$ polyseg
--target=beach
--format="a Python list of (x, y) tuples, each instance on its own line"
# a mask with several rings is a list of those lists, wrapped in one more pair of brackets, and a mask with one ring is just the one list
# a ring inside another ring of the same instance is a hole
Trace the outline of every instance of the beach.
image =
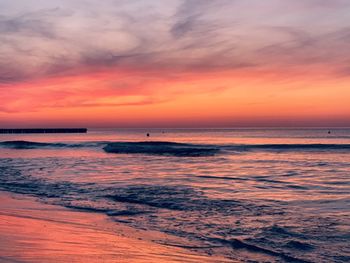
[(217, 257), (202, 256), (188, 250), (169, 246), (162, 245), (150, 240), (156, 236), (144, 231), (138, 231), (110, 221), (106, 216), (100, 214), (81, 212), (38, 202), (33, 198), (0, 192), (0, 262), (7, 262), (223, 262), (228, 261), (223, 258)]

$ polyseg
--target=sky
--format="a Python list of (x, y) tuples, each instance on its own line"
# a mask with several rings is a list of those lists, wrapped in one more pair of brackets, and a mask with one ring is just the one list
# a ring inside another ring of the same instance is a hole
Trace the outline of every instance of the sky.
[(226, 127), (292, 127), (297, 126), (350, 127), (350, 1), (343, 0), (134, 0), (0, 0), (0, 127)]

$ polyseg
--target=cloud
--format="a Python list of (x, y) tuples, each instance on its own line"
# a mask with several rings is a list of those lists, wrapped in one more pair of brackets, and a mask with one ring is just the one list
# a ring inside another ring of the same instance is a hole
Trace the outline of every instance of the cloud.
[[(184, 36), (188, 33), (194, 33), (195, 31), (205, 33), (204, 31), (208, 32), (212, 28), (207, 28), (204, 26), (210, 26), (210, 24), (205, 22), (203, 18), (207, 12), (210, 12), (213, 8), (217, 7), (218, 1), (211, 1), (205, 0), (201, 1), (189, 0), (185, 0), (178, 8), (174, 16), (175, 21), (170, 30), (171, 33), (175, 39)], [(223, 4), (223, 1), (220, 2)]]
[(311, 0), (307, 1), (303, 1), (299, 3), (302, 7), (315, 8), (337, 9), (339, 8), (346, 7), (350, 4), (349, 3), (347, 0), (335, 0), (331, 1), (325, 0)]
[[(33, 10), (0, 17), (0, 62), (0, 85), (8, 85), (14, 83), (61, 75), (75, 75), (102, 70), (126, 69), (142, 75), (147, 72), (152, 75), (157, 72), (162, 75), (171, 75), (175, 72), (191, 72), (206, 73), (216, 71), (232, 71), (244, 69), (253, 70), (310, 66), (331, 63), (334, 68), (347, 56), (345, 41), (349, 38), (347, 30), (342, 28), (340, 24), (328, 32), (313, 31), (306, 27), (301, 29), (297, 18), (286, 23), (276, 22), (274, 18), (267, 17), (266, 21), (253, 20), (250, 13), (258, 11), (247, 9), (258, 2), (251, 0), (249, 4), (241, 1), (213, 0), (186, 0), (177, 2), (171, 11), (163, 11), (164, 6), (157, 6), (152, 12), (145, 8), (155, 1), (138, 1), (133, 5), (125, 1), (108, 1), (98, 6), (95, 1), (90, 1), (91, 6), (86, 6), (76, 9), (77, 1), (74, 6), (65, 0), (59, 9), (55, 5), (38, 10), (33, 4)], [(272, 6), (283, 14), (283, 4), (269, 0), (256, 16), (269, 14)], [(289, 1), (289, 5), (295, 5), (302, 10), (302, 5)], [(311, 28), (317, 27), (317, 23), (312, 23)], [(311, 1), (315, 6), (317, 1)], [(337, 8), (334, 3), (331, 8)]]
[[(28, 14), (20, 16), (8, 18), (4, 17), (0, 17), (0, 32), (2, 35), (7, 34), (11, 35), (16, 34), (20, 34), (25, 35), (42, 37), (47, 38), (52, 38), (55, 36), (52, 30), (52, 25), (50, 25), (49, 21), (43, 21), (43, 17), (40, 17), (40, 14)], [(50, 10), (50, 14), (54, 10)]]
[(350, 47), (349, 43), (350, 37), (350, 28), (340, 28), (335, 31), (318, 34), (314, 34), (300, 29), (285, 27), (266, 28), (273, 35), (283, 34), (287, 37), (284, 40), (280, 42), (268, 45), (256, 50), (256, 57), (266, 61), (273, 65), (278, 65), (284, 67), (310, 67), (315, 66), (328, 68), (330, 74), (335, 77), (337, 71), (342, 71), (342, 69), (350, 60), (350, 55), (347, 51)]

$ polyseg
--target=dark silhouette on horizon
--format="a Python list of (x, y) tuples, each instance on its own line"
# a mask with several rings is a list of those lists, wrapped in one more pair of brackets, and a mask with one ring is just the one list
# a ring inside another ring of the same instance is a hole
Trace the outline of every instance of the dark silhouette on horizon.
[(87, 133), (88, 129), (86, 128), (37, 128), (29, 129), (23, 128), (25, 129), (0, 129), (0, 134), (19, 134), (38, 133)]

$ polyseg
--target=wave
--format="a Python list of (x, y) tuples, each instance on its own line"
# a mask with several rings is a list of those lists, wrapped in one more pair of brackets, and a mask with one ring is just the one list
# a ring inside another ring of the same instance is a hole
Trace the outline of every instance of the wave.
[(184, 143), (164, 142), (113, 142), (115, 143), (110, 143), (105, 146), (104, 150), (109, 153), (130, 154), (143, 154), (160, 155), (183, 156), (212, 156), (219, 152), (218, 148), (214, 146), (211, 147), (203, 145), (188, 144)]
[(280, 258), (286, 262), (312, 263), (310, 261), (303, 259), (301, 259), (280, 251), (276, 251), (272, 249), (265, 248), (262, 246), (257, 245), (248, 243), (248, 242), (235, 238), (228, 240), (216, 238), (217, 239), (212, 239), (213, 241), (217, 241), (234, 249), (238, 250), (242, 249), (247, 250), (254, 253), (258, 253), (273, 256), (279, 258)]
[(59, 142), (55, 143), (41, 142), (23, 141), (19, 140), (17, 141), (6, 141), (0, 142), (0, 146), (1, 148), (20, 149), (31, 149), (52, 148), (72, 148), (91, 147), (95, 147), (101, 144), (102, 143), (95, 143), (91, 142), (83, 143), (63, 143)]
[(90, 148), (90, 147), (103, 149), (106, 153), (121, 154), (136, 154), (159, 155), (169, 156), (188, 157), (213, 156), (219, 153), (234, 153), (256, 151), (285, 152), (291, 152), (295, 151), (302, 152), (332, 151), (340, 152), (338, 151), (346, 152), (350, 151), (350, 144), (228, 144), (224, 145), (216, 144), (197, 144), (156, 141), (128, 142), (112, 142), (108, 141), (69, 143), (57, 142), (40, 142), (22, 141), (6, 141), (0, 142), (0, 148), (20, 149), (63, 148)]
[(99, 147), (108, 153), (121, 154), (138, 154), (159, 155), (196, 157), (197, 156), (212, 156), (219, 152), (219, 148), (215, 146), (198, 145), (192, 144), (169, 142), (104, 142), (90, 142), (68, 143), (57, 142), (53, 143), (45, 142), (19, 141), (2, 141), (0, 144), (0, 148), (19, 149), (40, 149), (63, 148), (80, 148)]
[(315, 152), (320, 151), (350, 151), (350, 144), (240, 144), (220, 145), (198, 144), (179, 143), (171, 142), (110, 142), (103, 148), (107, 153), (124, 154), (141, 154), (160, 155), (183, 156), (193, 157), (198, 156), (213, 156), (221, 152), (221, 153), (259, 151), (285, 152), (302, 151), (311, 151)]
[(68, 145), (61, 143), (45, 143), (39, 142), (21, 141), (4, 141), (6, 142), (1, 142), (0, 145), (5, 148), (20, 149), (33, 149), (37, 148), (54, 147), (65, 147)]
[(334, 151), (343, 150), (350, 150), (350, 144), (244, 144), (240, 145), (226, 145), (222, 147), (227, 150), (242, 151), (321, 151), (330, 150)]

